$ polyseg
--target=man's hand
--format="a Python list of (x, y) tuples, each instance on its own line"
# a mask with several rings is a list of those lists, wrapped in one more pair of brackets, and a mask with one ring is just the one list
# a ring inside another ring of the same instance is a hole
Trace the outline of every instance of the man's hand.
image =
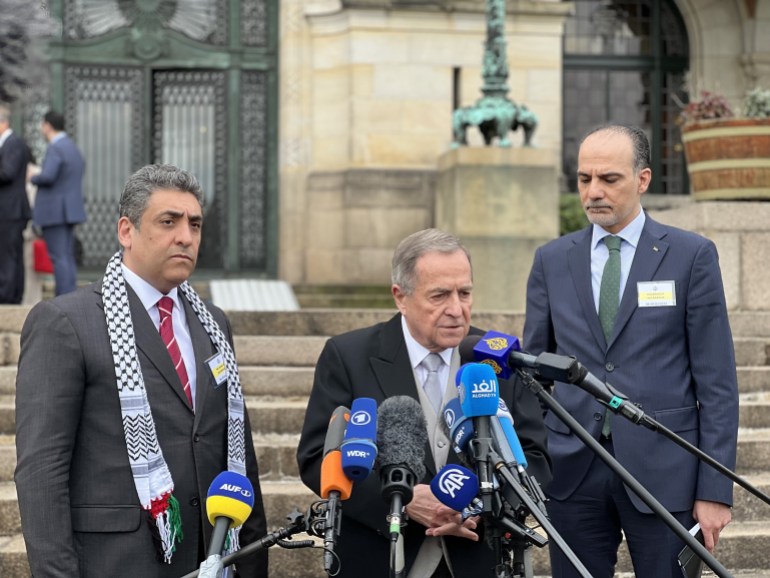
[(719, 539), (719, 535), (722, 529), (730, 523), (732, 514), (730, 507), (724, 504), (716, 502), (701, 500), (696, 500), (693, 507), (693, 517), (700, 525), (704, 538), (704, 546), (709, 552), (713, 553)]
[(413, 498), (405, 508), (410, 519), (421, 524), (427, 528), (426, 535), (431, 536), (451, 535), (466, 538), (478, 542), (479, 537), (475, 530), (478, 518), (471, 518), (463, 522), (461, 514), (442, 504), (433, 495), (428, 485), (424, 484), (415, 485)]

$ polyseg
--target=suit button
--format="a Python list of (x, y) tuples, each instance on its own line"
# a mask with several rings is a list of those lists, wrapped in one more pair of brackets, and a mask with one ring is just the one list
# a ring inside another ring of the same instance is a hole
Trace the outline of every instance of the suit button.
[(199, 499), (197, 497), (190, 499), (190, 505), (194, 507), (198, 507), (200, 502), (199, 503)]
[(602, 414), (598, 413), (594, 413), (593, 418), (594, 416), (595, 421), (599, 421), (602, 420), (603, 416)]
[(194, 437), (194, 442), (198, 443), (200, 439), (199, 435), (196, 434)]
[(607, 362), (605, 365), (605, 367), (606, 371), (610, 372), (614, 371), (614, 364), (611, 362)]
[(438, 440), (436, 445), (440, 448), (442, 449), (445, 447), (446, 443), (442, 440)]

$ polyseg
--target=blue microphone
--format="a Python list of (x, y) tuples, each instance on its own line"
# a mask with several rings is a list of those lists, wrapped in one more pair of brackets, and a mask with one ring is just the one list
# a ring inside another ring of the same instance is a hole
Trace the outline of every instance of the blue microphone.
[(526, 469), (528, 465), (522, 446), (514, 428), (513, 418), (504, 400), (500, 397), (497, 416), (509, 446), (518, 465)]
[(494, 370), (489, 365), (477, 363), (467, 364), (461, 375), (461, 382), (459, 388), (459, 396), (463, 414), (468, 418), (496, 415), (498, 410), (499, 386)]
[(431, 492), (441, 503), (454, 510), (460, 512), (471, 504), (478, 493), (479, 487), (478, 477), (471, 470), (459, 465), (445, 465), (436, 475), (430, 483)]
[(512, 373), (509, 362), (511, 352), (517, 352), (521, 350), (520, 344), (518, 338), (496, 331), (488, 331), (478, 342), (473, 348), (473, 358), (478, 362), (489, 365), (500, 379), (508, 379)]
[(378, 451), (375, 441), (377, 434), (377, 402), (371, 398), (358, 398), (353, 401), (350, 411), (350, 417), (340, 449), (342, 456), (342, 470), (349, 479), (356, 481), (365, 479), (372, 472)]
[(466, 417), (463, 412), (459, 398), (453, 398), (447, 402), (444, 408), (443, 413), (444, 420), (449, 432), (449, 437), (453, 444), (457, 452), (463, 452), (467, 447), (469, 440), (473, 438), (475, 432), (472, 420)]

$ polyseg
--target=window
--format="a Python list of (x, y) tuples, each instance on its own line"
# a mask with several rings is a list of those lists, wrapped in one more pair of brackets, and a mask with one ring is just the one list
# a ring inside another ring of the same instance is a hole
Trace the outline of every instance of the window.
[(664, 194), (687, 194), (689, 186), (679, 132), (676, 121), (680, 108), (678, 103), (686, 99), (683, 83), (688, 64), (688, 43), (686, 30), (680, 15), (671, 0), (573, 0), (576, 13), (566, 21), (564, 38), (563, 127), (562, 168), (569, 191), (576, 191), (577, 151), (581, 137), (594, 126), (608, 122), (639, 125), (646, 131), (651, 142), (653, 179), (648, 192)]

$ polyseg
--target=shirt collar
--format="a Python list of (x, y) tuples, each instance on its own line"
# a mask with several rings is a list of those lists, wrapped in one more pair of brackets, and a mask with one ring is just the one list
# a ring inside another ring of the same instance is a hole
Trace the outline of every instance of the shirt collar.
[[(402, 331), (404, 336), (412, 368), (416, 369), (425, 358), (432, 351), (430, 351), (414, 339), (409, 331), (405, 318), (401, 315), (401, 319)], [(448, 367), (451, 363), (451, 359), (454, 348), (449, 348), (438, 353)]]
[(8, 128), (4, 132), (0, 133), (0, 145), (1, 147), (10, 136), (13, 132), (12, 129)]
[[(160, 299), (165, 295), (127, 267), (123, 262), (121, 265), (125, 281), (130, 285), (139, 298), (146, 310), (150, 311), (155, 307)], [(180, 307), (181, 305), (178, 294), (178, 289), (175, 287), (166, 295), (173, 300), (175, 307)]]
[[(636, 248), (639, 242), (646, 218), (643, 208), (639, 213), (626, 227), (616, 234), (618, 236), (635, 248)], [(598, 225), (594, 224), (592, 232), (592, 249), (595, 250), (605, 237), (613, 235)]]
[(52, 144), (66, 137), (67, 135), (65, 131), (62, 131), (53, 136), (50, 142)]

